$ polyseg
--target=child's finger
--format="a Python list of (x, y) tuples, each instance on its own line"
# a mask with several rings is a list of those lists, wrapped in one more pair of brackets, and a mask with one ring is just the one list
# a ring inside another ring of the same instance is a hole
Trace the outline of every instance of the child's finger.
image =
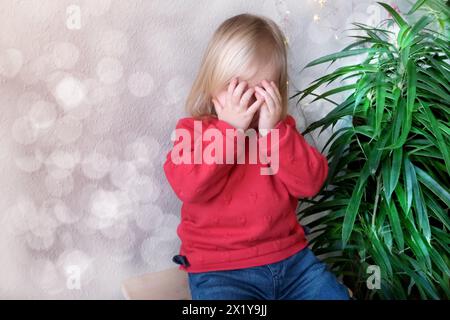
[(280, 101), (278, 101), (278, 97), (274, 90), (274, 89), (270, 83), (268, 81), (264, 80), (262, 82), (263, 88), (267, 91), (276, 105), (280, 104)]
[(239, 105), (240, 107), (240, 103), (241, 97), (247, 85), (247, 81), (243, 81), (238, 84), (233, 93), (233, 100), (232, 100), (234, 105)]
[(246, 108), (248, 105), (250, 100), (254, 93), (254, 89), (253, 88), (249, 88), (242, 96), (241, 101), (240, 99), (240, 104), (241, 108)]
[(230, 82), (228, 86), (228, 90), (227, 90), (230, 95), (232, 94), (237, 84), (237, 79), (235, 76)]
[(232, 96), (237, 84), (237, 79), (235, 76), (230, 82), (229, 86), (228, 87), (226, 99), (226, 105), (230, 105), (232, 101)]
[(257, 92), (255, 92), (255, 95), (257, 99), (259, 99), (263, 98), (263, 96)]
[(257, 86), (256, 85), (255, 89), (257, 92), (263, 96), (268, 108), (269, 112), (272, 113), (275, 109), (274, 103), (272, 98), (270, 94), (265, 90)]
[(257, 100), (247, 109), (246, 113), (249, 115), (251, 115), (255, 113), (262, 105), (264, 101), (264, 98), (257, 98)]

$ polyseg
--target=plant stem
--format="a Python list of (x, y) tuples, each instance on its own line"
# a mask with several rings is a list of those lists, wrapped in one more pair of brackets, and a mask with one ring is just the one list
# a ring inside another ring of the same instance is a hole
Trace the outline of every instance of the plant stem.
[(377, 182), (376, 193), (374, 203), (374, 207), (372, 217), (372, 227), (376, 226), (375, 225), (375, 218), (376, 212), (378, 205), (380, 189), (380, 177), (378, 174), (377, 178)]

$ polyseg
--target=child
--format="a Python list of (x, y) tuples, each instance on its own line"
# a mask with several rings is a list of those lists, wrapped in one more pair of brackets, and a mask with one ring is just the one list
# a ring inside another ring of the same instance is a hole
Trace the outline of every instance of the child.
[[(178, 197), (182, 200), (181, 221), (177, 231), (182, 243), (179, 255), (174, 256), (173, 261), (180, 264), (179, 269), (187, 271), (192, 299), (349, 299), (347, 291), (315, 256), (308, 247), (303, 229), (297, 221), (296, 210), (299, 197), (312, 197), (319, 192), (328, 174), (328, 160), (311, 146), (297, 130), (295, 121), (287, 112), (288, 98), (286, 45), (282, 32), (272, 20), (257, 15), (241, 14), (228, 19), (219, 26), (209, 44), (186, 104), (189, 116), (178, 121), (174, 146), (167, 156), (164, 168), (167, 179)], [(238, 137), (244, 131), (249, 140), (255, 136), (260, 150), (268, 151), (264, 161), (237, 163), (237, 159), (250, 158), (254, 156), (246, 143), (242, 149)], [(260, 169), (274, 166), (274, 153), (278, 153), (277, 171), (272, 174), (262, 174)], [(201, 161), (200, 149), (215, 160)], [(252, 130), (257, 134), (247, 135)]]

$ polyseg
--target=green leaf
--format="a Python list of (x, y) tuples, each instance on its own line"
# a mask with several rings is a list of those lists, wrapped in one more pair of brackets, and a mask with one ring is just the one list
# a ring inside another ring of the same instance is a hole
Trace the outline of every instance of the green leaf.
[(417, 212), (418, 223), (424, 235), (429, 243), (431, 239), (431, 233), (429, 221), (427, 212), (420, 187), (417, 181), (416, 173), (413, 166), (408, 158), (409, 157), (404, 157), (405, 171), (411, 183), (411, 187), (413, 192), (416, 214)]
[(430, 129), (435, 137), (436, 137), (439, 148), (439, 150), (441, 153), (443, 157), (447, 170), (448, 173), (450, 173), (450, 158), (449, 149), (447, 144), (444, 140), (444, 138), (441, 133), (439, 129), (439, 125), (438, 122), (432, 112), (429, 105), (426, 103), (421, 101), (422, 106), (423, 104), (424, 110), (430, 123)]
[(335, 94), (345, 91), (351, 90), (355, 88), (357, 86), (354, 84), (349, 84), (351, 85), (342, 86), (335, 88), (325, 92), (325, 93), (319, 95), (311, 102), (314, 102), (325, 97)]
[[(352, 232), (355, 221), (360, 205), (361, 200), (364, 190), (364, 188), (367, 182), (367, 179), (361, 175), (358, 180), (355, 189), (354, 189), (348, 205), (345, 214), (342, 231), (342, 245), (344, 249), (349, 239)], [(365, 170), (368, 171), (368, 166), (366, 162)]]
[[(394, 202), (389, 201), (386, 206), (389, 211), (388, 217), (392, 226), (394, 237), (399, 249), (399, 251), (403, 251), (404, 249), (404, 239), (399, 215), (396, 206)], [(384, 201), (383, 204), (385, 204)]]
[(385, 8), (390, 14), (393, 18), (396, 23), (401, 27), (407, 25), (406, 21), (398, 14), (396, 10), (387, 4), (382, 2), (378, 2), (378, 4), (379, 4)]
[(384, 110), (386, 97), (386, 89), (385, 85), (386, 81), (383, 76), (383, 75), (380, 71), (377, 75), (376, 99), (376, 103), (375, 136), (379, 136), (381, 129), (381, 124), (383, 117)]
[(393, 150), (392, 164), (391, 169), (391, 181), (390, 179), (391, 185), (389, 186), (388, 195), (388, 200), (395, 189), (399, 179), (401, 171), (401, 166), (403, 155), (403, 150), (402, 148), (398, 148)]
[(343, 51), (325, 56), (312, 61), (312, 62), (308, 63), (305, 67), (306, 68), (317, 65), (327, 62), (332, 61), (346, 57), (348, 57), (358, 55), (365, 53), (376, 52), (377, 50), (378, 49), (369, 48), (365, 48), (363, 49), (355, 49), (351, 50)]
[(428, 1), (429, 0), (418, 0), (413, 6), (408, 13), (408, 15), (410, 15), (415, 12), (421, 7), (422, 7), (424, 3)]
[(436, 195), (446, 204), (447, 208), (449, 208), (450, 206), (450, 195), (448, 191), (444, 189), (441, 185), (432, 178), (429, 174), (418, 167), (414, 167), (415, 171), (416, 171), (418, 180), (422, 183)]
[(406, 114), (406, 118), (404, 121), (402, 128), (402, 132), (397, 142), (388, 147), (395, 148), (402, 146), (405, 142), (410, 131), (412, 122), (412, 114), (414, 109), (414, 105), (416, 97), (416, 88), (417, 80), (416, 67), (413, 61), (409, 59), (407, 66), (407, 91)]
[(413, 196), (413, 175), (415, 175), (415, 173), (411, 171), (412, 166), (410, 164), (409, 166), (409, 161), (406, 156), (405, 158), (404, 156), (404, 169), (403, 171), (405, 184), (406, 204), (406, 213), (409, 213), (412, 204)]

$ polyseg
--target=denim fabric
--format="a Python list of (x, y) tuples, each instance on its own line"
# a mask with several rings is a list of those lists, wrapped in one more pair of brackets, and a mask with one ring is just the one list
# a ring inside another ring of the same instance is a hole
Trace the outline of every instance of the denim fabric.
[(193, 300), (310, 300), (346, 300), (350, 299), (347, 288), (338, 282), (335, 276), (328, 270), (326, 265), (317, 258), (308, 247), (291, 256), (278, 262), (259, 266), (240, 269), (194, 273), (188, 273), (189, 286)]

